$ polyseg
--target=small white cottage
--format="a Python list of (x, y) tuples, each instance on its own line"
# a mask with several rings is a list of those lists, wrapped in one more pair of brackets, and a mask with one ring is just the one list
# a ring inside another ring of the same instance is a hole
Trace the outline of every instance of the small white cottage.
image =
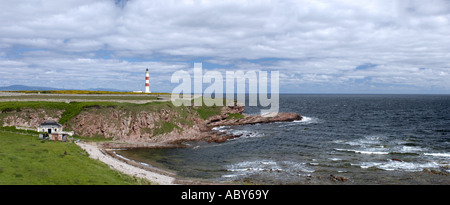
[(73, 132), (64, 132), (63, 130), (63, 126), (55, 121), (45, 121), (45, 122), (39, 125), (37, 129), (38, 132), (45, 132), (45, 134), (40, 134), (38, 138), (45, 139), (60, 141), (65, 141), (67, 140), (67, 136), (72, 136), (73, 134)]

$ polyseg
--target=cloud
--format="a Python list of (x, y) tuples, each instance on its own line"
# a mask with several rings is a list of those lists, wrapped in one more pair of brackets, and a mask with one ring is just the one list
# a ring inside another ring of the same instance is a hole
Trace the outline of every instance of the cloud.
[[(0, 17), (0, 73), (26, 71), (31, 77), (36, 76), (44, 80), (43, 72), (55, 71), (55, 76), (72, 76), (71, 86), (83, 88), (107, 85), (117, 88), (124, 86), (113, 82), (129, 83), (139, 79), (137, 70), (148, 67), (153, 69), (156, 84), (170, 91), (172, 86), (169, 82), (171, 73), (178, 69), (192, 69), (194, 61), (210, 62), (208, 69), (217, 70), (280, 70), (281, 90), (293, 92), (302, 86), (318, 92), (332, 86), (339, 90), (353, 92), (357, 86), (368, 91), (375, 86), (377, 91), (404, 92), (404, 86), (410, 86), (409, 92), (428, 92), (432, 90), (443, 93), (450, 93), (450, 86), (447, 80), (450, 38), (450, 2), (443, 0), (424, 1), (418, 0), (400, 0), (358, 1), (344, 0), (322, 1), (272, 1), (268, 0), (256, 1), (205, 1), (187, 0), (143, 1), (139, 0), (121, 1), (104, 0), (92, 1), (4, 1), (0, 3), (2, 10)], [(3, 74), (0, 79), (4, 83), (18, 81), (29, 84), (14, 75)], [(120, 76), (127, 76), (128, 81)]]

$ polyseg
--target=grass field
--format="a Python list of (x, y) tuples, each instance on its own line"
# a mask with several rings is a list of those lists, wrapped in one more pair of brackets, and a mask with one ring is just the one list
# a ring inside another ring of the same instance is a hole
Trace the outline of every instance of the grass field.
[(36, 93), (47, 94), (122, 94), (141, 95), (170, 95), (170, 93), (143, 93), (127, 92), (107, 91), (99, 91), (79, 90), (46, 90), (44, 91), (35, 90), (31, 91), (5, 91), (3, 92), (19, 93), (38, 94)]
[(32, 185), (36, 184), (43, 185), (75, 185), (79, 184), (88, 185), (125, 185), (150, 184), (150, 182), (143, 179), (132, 177), (111, 169), (105, 164), (97, 160), (89, 158), (87, 153), (74, 143), (51, 141), (43, 141), (38, 139), (37, 135), (29, 135), (18, 133), (13, 133), (0, 130), (0, 185)]

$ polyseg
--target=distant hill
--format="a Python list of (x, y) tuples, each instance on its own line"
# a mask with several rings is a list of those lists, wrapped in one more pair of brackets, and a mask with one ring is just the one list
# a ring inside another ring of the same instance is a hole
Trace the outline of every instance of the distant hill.
[[(64, 89), (49, 87), (32, 86), (20, 85), (9, 85), (11, 86), (1, 87), (0, 86), (0, 91), (30, 91), (37, 90), (41, 91), (54, 90), (81, 90), (79, 89)], [(90, 88), (84, 90), (95, 91), (104, 91), (123, 92), (129, 92), (127, 91), (117, 89), (109, 88)]]
[(16, 85), (10, 85), (12, 86), (0, 87), (0, 91), (17, 91), (34, 90), (59, 90), (58, 88), (44, 87), (34, 86)]

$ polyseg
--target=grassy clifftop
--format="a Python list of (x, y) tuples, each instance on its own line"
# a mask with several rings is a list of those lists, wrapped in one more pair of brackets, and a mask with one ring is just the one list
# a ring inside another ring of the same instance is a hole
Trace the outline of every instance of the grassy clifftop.
[[(152, 102), (144, 104), (123, 103), (115, 102), (72, 102), (68, 103), (60, 102), (36, 101), (27, 102), (21, 101), (17, 102), (0, 102), (0, 126), (4, 126), (6, 120), (13, 118), (21, 118), (22, 122), (32, 120), (38, 116), (42, 116), (39, 121), (42, 121), (47, 113), (59, 113), (52, 116), (61, 124), (64, 125), (66, 130), (74, 130), (76, 135), (89, 137), (104, 138), (109, 138), (113, 136), (123, 136), (127, 135), (132, 137), (135, 135), (141, 138), (149, 138), (170, 133), (174, 131), (180, 133), (192, 127), (201, 120), (205, 120), (212, 116), (220, 113), (222, 107), (214, 106), (185, 107), (185, 106), (176, 107), (170, 102)], [(8, 126), (24, 126), (19, 123), (9, 123)], [(33, 111), (41, 111), (33, 114)]]
[(0, 102), (0, 112), (3, 113), (14, 112), (12, 111), (19, 112), (24, 108), (37, 109), (45, 109), (43, 110), (51, 109), (64, 110), (59, 121), (60, 124), (64, 124), (73, 117), (80, 113), (84, 107), (97, 106), (113, 106), (119, 103), (109, 102), (74, 102), (68, 103), (58, 102), (54, 102), (34, 101), (28, 102)]

